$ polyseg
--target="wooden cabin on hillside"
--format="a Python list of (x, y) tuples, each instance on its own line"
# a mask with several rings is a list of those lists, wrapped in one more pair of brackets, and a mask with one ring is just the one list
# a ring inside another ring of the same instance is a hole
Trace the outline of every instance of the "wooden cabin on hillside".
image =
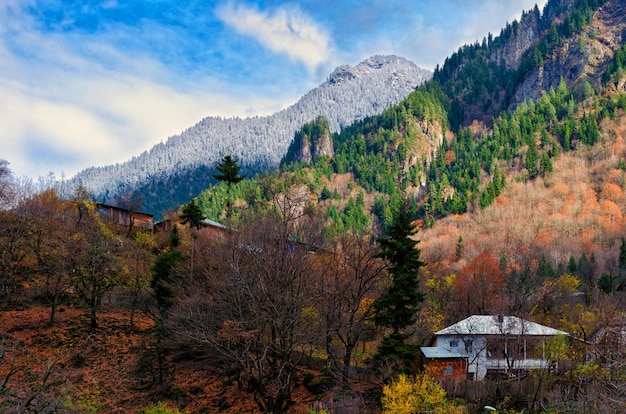
[(120, 226), (141, 228), (152, 232), (154, 229), (154, 215), (105, 204), (101, 203), (96, 203), (96, 210), (102, 219)]

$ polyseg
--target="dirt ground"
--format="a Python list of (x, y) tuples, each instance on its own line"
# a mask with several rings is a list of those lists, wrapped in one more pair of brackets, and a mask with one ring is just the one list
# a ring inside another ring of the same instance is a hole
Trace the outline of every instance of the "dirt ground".
[[(256, 413), (258, 409), (251, 395), (238, 388), (237, 384), (222, 377), (205, 363), (193, 359), (169, 364), (169, 373), (164, 380), (165, 386), (159, 386), (149, 369), (138, 370), (140, 361), (149, 354), (153, 340), (152, 332), (153, 322), (147, 315), (135, 314), (134, 329), (130, 329), (129, 311), (104, 310), (100, 315), (98, 329), (90, 329), (84, 310), (66, 306), (60, 308), (54, 324), (48, 326), (49, 308), (40, 305), (0, 312), (0, 387), (0, 412), (8, 405), (10, 412), (24, 412), (17, 409), (29, 408), (33, 411), (48, 412), (53, 408), (59, 412), (114, 413), (136, 413), (164, 401), (171, 407), (190, 413)], [(294, 392), (295, 412), (304, 412), (315, 403), (316, 397), (301, 385)]]

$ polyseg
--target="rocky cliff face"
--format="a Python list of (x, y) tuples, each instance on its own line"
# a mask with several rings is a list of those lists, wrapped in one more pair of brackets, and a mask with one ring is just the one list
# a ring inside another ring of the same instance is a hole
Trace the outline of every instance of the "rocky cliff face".
[(332, 138), (329, 130), (325, 129), (321, 135), (313, 136), (306, 134), (302, 134), (293, 144), (296, 148), (293, 153), (293, 155), (289, 161), (301, 161), (309, 164), (316, 156), (327, 156), (332, 157), (334, 154), (334, 147)]
[(498, 48), (491, 56), (490, 60), (496, 63), (504, 62), (507, 69), (515, 69), (519, 67), (523, 54), (536, 42), (540, 35), (540, 16), (534, 11), (523, 16), (519, 23), (515, 21), (512, 25), (512, 35), (503, 47)]
[(310, 163), (315, 157), (322, 156), (332, 157), (334, 154), (334, 146), (329, 124), (328, 120), (323, 117), (318, 117), (315, 121), (305, 124), (299, 131), (295, 133), (294, 138), (288, 149), (286, 154), (280, 164), (288, 164), (294, 162), (301, 162)]
[[(413, 125), (417, 128), (416, 139), (416, 144), (413, 150), (408, 153), (407, 157), (402, 166), (404, 171), (407, 172), (411, 166), (418, 164), (428, 166), (430, 166), (438, 151), (442, 147), (445, 136), (442, 126), (438, 123), (430, 123), (427, 121), (419, 120)], [(424, 173), (420, 179), (421, 188), (426, 186), (426, 176)]]
[(596, 90), (600, 89), (601, 76), (606, 69), (616, 50), (620, 48), (625, 39), (626, 27), (626, 3), (616, 0), (608, 2), (595, 12), (593, 22), (580, 34), (564, 40), (560, 48), (544, 62), (544, 65), (528, 74), (518, 87), (510, 106), (514, 107), (525, 100), (538, 98), (543, 90), (549, 90), (558, 86), (561, 78), (565, 81), (569, 88), (582, 93), (585, 83), (589, 82)]

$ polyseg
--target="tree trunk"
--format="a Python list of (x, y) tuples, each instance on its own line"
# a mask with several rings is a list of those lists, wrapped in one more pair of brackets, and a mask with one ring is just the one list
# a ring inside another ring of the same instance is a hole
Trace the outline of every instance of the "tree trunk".
[(90, 308), (90, 328), (95, 329), (99, 328), (98, 327), (97, 318), (97, 306), (96, 304), (92, 304)]
[(53, 294), (51, 299), (51, 303), (50, 314), (48, 325), (50, 326), (54, 325), (57, 306), (57, 294)]
[(343, 388), (347, 389), (349, 385), (349, 380), (351, 377), (351, 357), (354, 351), (355, 344), (350, 343), (345, 346), (345, 352), (343, 360), (342, 374), (342, 378)]
[(332, 340), (333, 338), (331, 333), (327, 331), (325, 344), (326, 346), (326, 350), (327, 360), (326, 367), (328, 372), (332, 372), (334, 368), (334, 356), (332, 348)]

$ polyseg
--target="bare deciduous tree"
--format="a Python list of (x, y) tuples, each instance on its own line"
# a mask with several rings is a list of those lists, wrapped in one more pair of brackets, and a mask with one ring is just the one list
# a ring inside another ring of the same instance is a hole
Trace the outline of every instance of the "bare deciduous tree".
[[(344, 234), (337, 237), (332, 250), (318, 252), (318, 257), (323, 267), (317, 275), (316, 284), (319, 299), (316, 303), (316, 307), (324, 326), (324, 333), (328, 362), (327, 367), (331, 370), (336, 366), (340, 366), (340, 371), (344, 386), (348, 385), (349, 381), (353, 376), (353, 360), (358, 345), (363, 340), (369, 328), (373, 329), (371, 318), (373, 314), (373, 304), (381, 289), (381, 280), (385, 273), (385, 267), (381, 259), (375, 256), (378, 250), (369, 238), (353, 234)], [(341, 343), (341, 352), (338, 356), (333, 343)]]
[(0, 159), (0, 210), (4, 210), (10, 206), (14, 200), (15, 194), (15, 190), (13, 180), (13, 175), (8, 165), (9, 163), (5, 160)]
[(16, 211), (0, 211), (0, 301), (5, 305), (10, 304), (13, 298), (13, 294), (21, 279), (28, 268), (26, 265), (28, 232), (28, 224), (23, 214), (16, 213)]
[(3, 412), (28, 413), (51, 413), (58, 412), (59, 405), (58, 388), (63, 382), (59, 374), (59, 364), (61, 360), (61, 353), (41, 363), (34, 363), (36, 358), (23, 343), (4, 338), (0, 342), (0, 407)]
[(172, 329), (177, 334), (209, 346), (219, 358), (219, 364), (226, 372), (235, 373), (239, 382), (252, 392), (262, 412), (285, 412), (291, 404), (291, 393), (296, 377), (296, 366), (312, 341), (311, 319), (305, 311), (314, 301), (311, 288), (312, 256), (308, 241), (316, 232), (285, 221), (272, 213), (259, 219), (245, 229), (235, 234), (223, 244), (221, 253), (214, 252), (213, 257), (221, 256), (217, 267), (207, 265), (203, 284), (193, 287), (172, 311)]

